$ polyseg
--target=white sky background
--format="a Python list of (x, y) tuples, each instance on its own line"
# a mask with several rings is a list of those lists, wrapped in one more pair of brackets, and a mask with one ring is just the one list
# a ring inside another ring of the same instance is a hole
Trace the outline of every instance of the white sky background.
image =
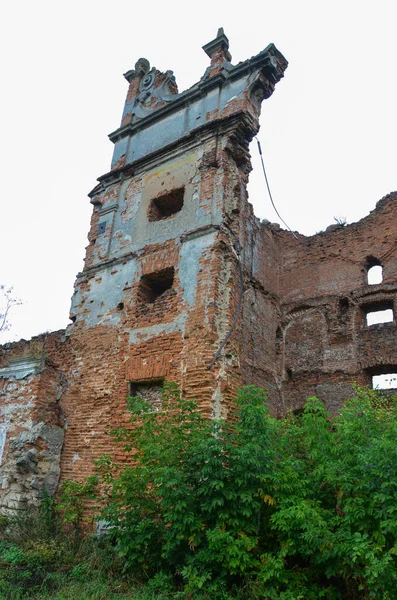
[[(128, 84), (122, 76), (142, 55), (161, 71), (173, 70), (181, 92), (199, 80), (210, 61), (200, 47), (214, 38), (221, 25), (229, 38), (233, 64), (255, 55), (272, 41), (290, 62), (287, 70), (271, 98), (263, 103), (259, 137), (273, 194), (278, 210), (291, 228), (310, 236), (335, 222), (333, 217), (346, 217), (348, 224), (366, 216), (380, 198), (397, 188), (396, 155), (397, 127), (397, 42), (396, 38), (397, 6), (396, 0), (333, 0), (303, 0), (223, 2), (204, 0), (197, 2), (171, 0), (146, 3), (120, 0), (70, 0), (66, 3), (46, 0), (7, 2), (2, 11), (0, 37), (2, 107), (0, 116), (2, 188), (0, 211), (0, 283), (13, 286), (23, 303), (12, 315), (13, 328), (0, 338), (1, 342), (66, 327), (75, 274), (81, 270), (92, 208), (86, 195), (96, 185), (96, 178), (109, 170), (113, 146), (106, 136), (119, 126)], [(252, 145), (253, 167), (249, 191), (257, 216), (278, 222), (267, 195), (256, 148)]]

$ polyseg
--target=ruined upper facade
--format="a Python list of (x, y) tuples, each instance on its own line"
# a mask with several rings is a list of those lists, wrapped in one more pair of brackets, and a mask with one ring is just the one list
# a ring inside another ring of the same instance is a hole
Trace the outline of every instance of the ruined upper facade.
[[(159, 390), (163, 380), (177, 381), (185, 397), (196, 397), (207, 416), (229, 416), (237, 387), (245, 383), (265, 387), (274, 414), (300, 409), (307, 397), (317, 395), (334, 411), (352, 392), (352, 383), (370, 384), (373, 374), (397, 371), (396, 311), (397, 285), (397, 193), (384, 197), (370, 215), (354, 225), (338, 226), (309, 238), (258, 221), (246, 196), (250, 166), (249, 143), (258, 131), (261, 103), (272, 94), (288, 63), (273, 45), (240, 64), (232, 65), (227, 36), (220, 29), (215, 40), (203, 46), (211, 62), (198, 84), (179, 94), (172, 70), (162, 74), (142, 58), (125, 74), (129, 87), (120, 127), (109, 138), (115, 143), (112, 165), (90, 194), (93, 211), (84, 269), (77, 276), (71, 311), (71, 324), (66, 330), (3, 346), (0, 351), (0, 450), (2, 454), (0, 508), (22, 508), (40, 498), (44, 489), (54, 494), (60, 477), (81, 479), (92, 472), (93, 461), (106, 452), (124, 460), (108, 432), (127, 421), (126, 395), (140, 393), (157, 407), (160, 401)], [(391, 309), (392, 322), (368, 326), (367, 313)], [(367, 273), (373, 265), (383, 266), (383, 280), (378, 284), (368, 284)]]

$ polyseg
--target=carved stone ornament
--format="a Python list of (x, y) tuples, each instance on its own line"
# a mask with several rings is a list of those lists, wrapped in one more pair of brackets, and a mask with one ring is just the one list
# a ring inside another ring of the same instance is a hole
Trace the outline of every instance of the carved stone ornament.
[(139, 85), (139, 90), (142, 91), (146, 91), (153, 85), (155, 78), (155, 72), (152, 68), (152, 71), (145, 74), (142, 79)]
[(150, 65), (149, 61), (145, 58), (139, 58), (135, 65), (135, 71), (139, 74), (143, 73), (144, 74), (148, 73), (150, 69)]
[(144, 74), (140, 82), (137, 95), (135, 99), (135, 105), (132, 112), (133, 120), (144, 118), (149, 115), (152, 111), (162, 107), (166, 103), (170, 102), (178, 97), (177, 87), (173, 71), (169, 70), (164, 74), (159, 73), (154, 66), (151, 70)]

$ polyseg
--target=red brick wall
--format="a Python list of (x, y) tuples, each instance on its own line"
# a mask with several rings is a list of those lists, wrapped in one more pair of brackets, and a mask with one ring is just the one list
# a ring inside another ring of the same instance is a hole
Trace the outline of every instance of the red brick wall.
[[(396, 320), (392, 323), (367, 327), (363, 315), (363, 306), (387, 300), (394, 303), (394, 312), (396, 317), (397, 269), (397, 194), (393, 193), (379, 201), (375, 210), (360, 222), (306, 238), (302, 236), (300, 242), (286, 232), (280, 232), (277, 236), (279, 241), (281, 273), (280, 278), (280, 293), (282, 308), (282, 321), (285, 338), (285, 366), (288, 372), (283, 373), (286, 405), (295, 408), (302, 404), (308, 395), (317, 394), (335, 409), (350, 393), (349, 388), (350, 383), (371, 383), (366, 368), (384, 365), (397, 365), (397, 337)], [(369, 257), (378, 259), (383, 267), (383, 282), (378, 285), (368, 285), (366, 276)], [(327, 389), (320, 387), (329, 381)], [(324, 390), (333, 398), (326, 397)]]

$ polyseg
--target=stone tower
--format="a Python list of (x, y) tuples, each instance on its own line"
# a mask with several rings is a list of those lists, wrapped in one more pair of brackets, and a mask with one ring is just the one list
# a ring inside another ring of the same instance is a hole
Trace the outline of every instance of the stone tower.
[[(246, 186), (250, 167), (248, 145), (258, 130), (261, 101), (271, 95), (288, 63), (272, 44), (258, 55), (236, 66), (232, 66), (228, 39), (221, 28), (216, 38), (204, 46), (210, 65), (201, 80), (187, 91), (179, 94), (172, 70), (162, 74), (142, 58), (124, 75), (129, 84), (121, 125), (110, 137), (115, 145), (111, 171), (100, 178), (97, 187), (89, 194), (94, 208), (84, 271), (78, 275), (73, 299), (71, 336), (86, 348), (90, 347), (92, 364), (84, 376), (85, 386), (109, 390), (105, 407), (115, 416), (129, 390), (136, 390), (157, 403), (163, 379), (176, 380), (185, 395), (196, 397), (207, 415), (226, 414), (235, 389), (241, 382), (239, 345), (231, 341), (214, 363), (213, 358), (241, 310), (245, 259)], [(104, 410), (95, 402), (86, 405), (90, 415)], [(95, 372), (95, 386), (89, 374)]]

